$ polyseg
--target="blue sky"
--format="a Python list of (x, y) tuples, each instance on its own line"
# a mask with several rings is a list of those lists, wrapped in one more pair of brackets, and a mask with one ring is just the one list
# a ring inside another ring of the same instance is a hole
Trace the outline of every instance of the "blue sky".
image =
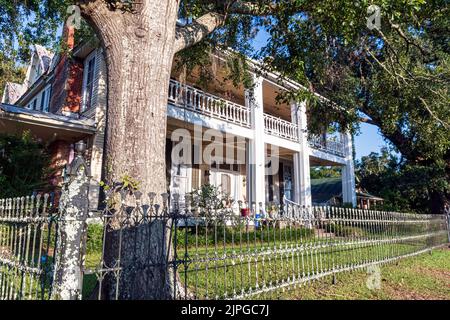
[(360, 127), (361, 133), (357, 136), (355, 136), (355, 141), (356, 159), (360, 159), (363, 156), (367, 155), (372, 152), (379, 152), (382, 147), (388, 145), (383, 139), (381, 135), (378, 130), (378, 128), (372, 125), (366, 123), (362, 123)]

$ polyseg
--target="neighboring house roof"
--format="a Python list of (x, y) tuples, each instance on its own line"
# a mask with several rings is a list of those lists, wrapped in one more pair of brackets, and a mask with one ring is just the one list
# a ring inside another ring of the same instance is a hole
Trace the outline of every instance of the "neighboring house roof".
[[(342, 182), (341, 178), (322, 178), (320, 179), (311, 179), (311, 194), (313, 203), (326, 203), (334, 197), (342, 197)], [(357, 189), (356, 192), (357, 197), (360, 198), (382, 201), (385, 199), (373, 195), (364, 190)]]
[[(55, 54), (40, 45), (34, 44), (34, 53), (31, 59), (30, 65), (28, 67), (27, 74), (22, 84), (10, 82), (7, 82), (4, 90), (1, 102), (8, 104), (15, 104), (32, 86), (41, 76), (49, 73), (55, 66), (54, 61)], [(42, 72), (36, 77), (35, 72), (32, 72), (33, 69), (37, 71), (37, 65), (38, 63)], [(36, 62), (35, 57), (38, 57)]]
[(325, 203), (335, 196), (341, 195), (342, 191), (342, 182), (341, 178), (323, 178), (319, 179), (311, 179), (311, 194), (313, 203)]
[(27, 89), (26, 85), (11, 82), (7, 82), (5, 87), (4, 92), (2, 99), (2, 103), (14, 104), (25, 92)]
[(54, 56), (54, 52), (51, 52), (41, 45), (35, 44), (34, 47), (35, 47), (35, 51), (39, 58), (43, 72), (44, 73), (48, 72), (52, 62)]

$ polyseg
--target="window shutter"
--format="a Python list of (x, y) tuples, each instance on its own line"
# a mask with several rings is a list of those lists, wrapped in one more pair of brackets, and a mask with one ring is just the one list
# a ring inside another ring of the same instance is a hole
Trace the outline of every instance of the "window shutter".
[(40, 107), (40, 111), (44, 111), (45, 107), (46, 99), (46, 90), (45, 88), (42, 92), (41, 96)]
[(91, 103), (91, 107), (94, 111), (97, 105), (98, 95), (99, 82), (100, 68), (101, 64), (102, 54), (100, 49), (96, 49), (95, 64), (94, 77), (93, 86), (93, 90)]

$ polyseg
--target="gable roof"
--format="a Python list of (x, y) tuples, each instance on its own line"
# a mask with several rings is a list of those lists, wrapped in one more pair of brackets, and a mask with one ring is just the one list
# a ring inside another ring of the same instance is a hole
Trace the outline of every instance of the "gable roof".
[(54, 58), (55, 54), (42, 46), (37, 44), (33, 45), (33, 53), (31, 57), (30, 62), (28, 66), (26, 76), (24, 80), (23, 84), (28, 88), (32, 87), (35, 82), (44, 75), (45, 75), (51, 72), (54, 65), (52, 62)]
[[(36, 81), (44, 75), (48, 74), (54, 69), (55, 65), (55, 54), (42, 46), (35, 43), (33, 53), (28, 66), (25, 78), (22, 84), (10, 82), (7, 82), (4, 89), (2, 98), (1, 102), (8, 104), (14, 104), (31, 88)], [(37, 71), (39, 65), (41, 72), (36, 75), (36, 69)]]
[(14, 104), (25, 92), (27, 88), (24, 84), (20, 84), (11, 82), (7, 82), (5, 86), (5, 87), (2, 99), (2, 103)]
[(54, 55), (54, 53), (48, 50), (44, 47), (40, 45), (36, 44), (34, 45), (35, 51), (37, 55), (43, 71), (43, 73), (47, 73), (49, 71)]

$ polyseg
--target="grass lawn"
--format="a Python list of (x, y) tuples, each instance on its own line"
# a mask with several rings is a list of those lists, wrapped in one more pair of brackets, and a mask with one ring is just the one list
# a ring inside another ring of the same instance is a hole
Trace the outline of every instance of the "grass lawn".
[[(369, 290), (365, 284), (369, 276), (364, 268), (350, 273), (337, 272), (337, 285), (331, 285), (330, 274), (335, 271), (351, 269), (358, 266), (399, 256), (407, 255), (446, 241), (447, 237), (446, 232), (435, 233), (431, 237), (426, 234), (414, 237), (402, 236), (391, 239), (383, 234), (369, 233), (359, 229), (357, 234), (344, 237), (319, 237), (313, 234), (308, 234), (302, 229), (281, 228), (274, 230), (266, 230), (248, 234), (239, 229), (223, 230), (223, 237), (219, 238), (221, 232), (210, 232), (197, 236), (181, 231), (174, 240), (177, 258), (186, 262), (178, 265), (179, 285), (187, 286), (189, 296), (198, 299), (231, 299), (239, 297), (254, 299), (316, 299), (321, 297), (329, 299), (390, 298), (384, 289), (391, 287), (393, 294), (404, 287), (395, 283), (390, 285), (390, 278), (396, 275), (400, 282), (422, 283), (427, 284), (433, 294), (450, 291), (450, 252), (440, 258), (441, 262), (429, 261), (428, 268), (436, 268), (430, 276), (425, 270), (425, 265), (418, 269), (420, 276), (428, 276), (428, 280), (418, 277), (407, 268), (407, 263), (416, 259), (433, 258), (436, 252), (447, 252), (437, 249), (432, 255), (426, 253), (414, 258), (404, 258), (389, 265), (381, 266), (381, 290)], [(86, 268), (96, 270), (101, 259), (101, 237), (91, 235), (86, 256)], [(83, 288), (83, 297), (89, 297), (97, 282), (96, 274), (85, 274)], [(439, 275), (439, 282), (445, 284), (443, 289), (436, 289), (433, 278)], [(360, 291), (366, 296), (357, 297), (351, 296)], [(183, 246), (186, 236), (189, 246)], [(297, 288), (291, 289), (293, 282), (297, 284)], [(324, 277), (318, 280), (307, 280), (318, 277)], [(274, 289), (281, 286), (287, 289)]]
[(433, 250), (431, 254), (427, 253), (412, 257), (399, 260), (391, 264), (381, 266), (381, 285), (379, 289), (370, 290), (366, 285), (369, 274), (364, 270), (358, 271), (351, 273), (343, 273), (337, 274), (336, 280), (336, 284), (332, 284), (331, 278), (322, 279), (293, 290), (287, 291), (281, 294), (282, 299), (298, 299), (308, 300), (325, 299), (329, 300), (340, 299), (400, 299), (404, 300), (413, 299), (431, 299), (450, 300), (450, 248), (446, 248)]

